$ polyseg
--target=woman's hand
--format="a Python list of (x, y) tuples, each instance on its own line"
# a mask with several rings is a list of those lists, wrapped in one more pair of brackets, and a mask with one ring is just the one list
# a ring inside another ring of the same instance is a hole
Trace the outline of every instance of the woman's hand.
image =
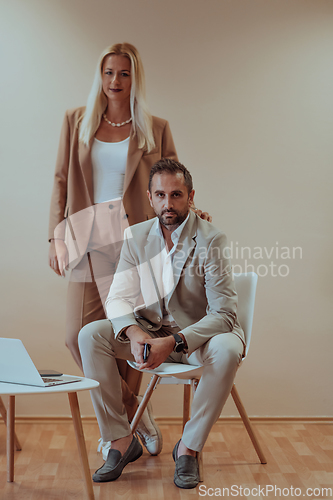
[(212, 217), (208, 212), (204, 212), (201, 210), (195, 207), (195, 205), (193, 201), (192, 202), (190, 206), (191, 210), (202, 219), (205, 220), (209, 221), (207, 222), (212, 222)]
[(65, 270), (68, 266), (68, 252), (67, 247), (64, 241), (58, 239), (56, 240), (52, 239), (50, 244), (49, 253), (49, 265), (54, 272), (60, 276), (65, 276)]

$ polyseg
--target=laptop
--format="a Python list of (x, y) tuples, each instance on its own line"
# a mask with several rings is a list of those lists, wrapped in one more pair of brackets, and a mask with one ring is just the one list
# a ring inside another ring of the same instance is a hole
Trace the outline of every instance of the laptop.
[(39, 373), (23, 344), (21, 340), (17, 339), (0, 338), (0, 382), (19, 384), (42, 387), (47, 387), (65, 384), (80, 381), (81, 379), (74, 376), (67, 376), (65, 375), (54, 378), (46, 377), (42, 377)]

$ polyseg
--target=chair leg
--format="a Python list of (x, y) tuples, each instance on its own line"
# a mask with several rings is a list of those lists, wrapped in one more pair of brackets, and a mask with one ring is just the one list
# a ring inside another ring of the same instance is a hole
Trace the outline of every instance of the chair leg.
[[(192, 379), (190, 384), (184, 385), (184, 396), (183, 419), (183, 430), (186, 423), (190, 417), (190, 405), (191, 387), (192, 385), (193, 393), (196, 391), (199, 381), (198, 379)], [(203, 466), (203, 451), (197, 453), (197, 455), (199, 470), (199, 481), (202, 482), (204, 481)]]
[[(0, 413), (5, 423), (6, 425), (7, 423), (7, 411), (1, 397), (0, 398)], [(17, 451), (21, 451), (22, 449), (22, 448), (18, 439), (16, 433), (14, 434), (14, 438), (15, 446)]]
[(161, 377), (157, 376), (159, 375), (154, 374), (151, 379), (150, 383), (149, 383), (145, 393), (139, 406), (131, 423), (131, 429), (132, 433), (134, 433), (137, 427), (142, 415), (145, 410), (148, 403), (153, 392)]
[(247, 414), (244, 406), (242, 403), (239, 395), (235, 385), (234, 384), (231, 393), (232, 397), (238, 410), (246, 429), (251, 440), (253, 444), (257, 454), (262, 464), (266, 464), (267, 462), (266, 458), (255, 434), (254, 430)]
[(203, 451), (199, 452), (198, 451), (197, 460), (198, 458), (199, 476), (199, 482), (203, 482), (204, 481), (203, 466)]
[(185, 383), (184, 388), (183, 408), (183, 431), (185, 426), (190, 417), (190, 409), (191, 389), (191, 385)]

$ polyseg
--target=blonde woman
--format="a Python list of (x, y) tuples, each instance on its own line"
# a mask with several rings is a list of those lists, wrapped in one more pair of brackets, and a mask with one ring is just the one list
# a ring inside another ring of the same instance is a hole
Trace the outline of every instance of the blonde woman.
[[(125, 227), (155, 216), (146, 194), (151, 167), (162, 157), (178, 159), (168, 122), (149, 113), (145, 98), (145, 83), (143, 66), (137, 49), (131, 43), (114, 44), (102, 52), (98, 62), (93, 83), (86, 106), (66, 111), (61, 133), (51, 203), (49, 233), (49, 264), (55, 273), (62, 276), (66, 268), (72, 268), (68, 289), (66, 321), (66, 344), (78, 366), (83, 369), (78, 346), (78, 334), (81, 328), (88, 323), (105, 318), (104, 303), (118, 261), (123, 231)], [(133, 373), (124, 361), (119, 360), (119, 369), (123, 379), (123, 401), (130, 421), (133, 417), (138, 405), (137, 396), (140, 384), (137, 373)], [(138, 431), (143, 443), (151, 454), (158, 454), (162, 448), (161, 435), (150, 410), (142, 418)], [(102, 443), (103, 456), (107, 456), (108, 444)], [(202, 218), (209, 218), (208, 214), (204, 213)]]

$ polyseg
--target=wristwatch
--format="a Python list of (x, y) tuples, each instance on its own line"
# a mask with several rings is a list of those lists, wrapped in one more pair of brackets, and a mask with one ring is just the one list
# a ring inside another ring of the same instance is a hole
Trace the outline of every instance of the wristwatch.
[(184, 350), (186, 347), (186, 345), (182, 338), (179, 334), (175, 333), (173, 334), (172, 334), (174, 338), (176, 343), (173, 349), (173, 351), (178, 353), (184, 351)]

